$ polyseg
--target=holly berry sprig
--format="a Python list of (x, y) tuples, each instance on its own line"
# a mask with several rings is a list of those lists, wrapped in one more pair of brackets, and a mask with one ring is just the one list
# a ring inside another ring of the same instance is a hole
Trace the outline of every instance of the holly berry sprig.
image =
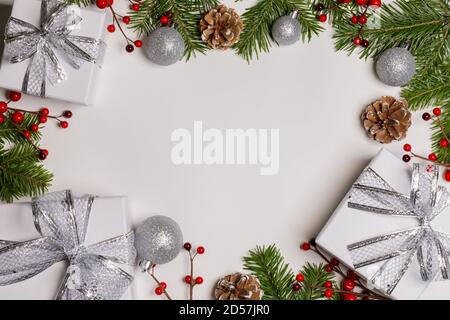
[[(0, 126), (4, 124), (11, 124), (15, 131), (36, 149), (38, 158), (42, 161), (46, 159), (49, 153), (47, 149), (39, 148), (33, 140), (33, 134), (37, 134), (41, 129), (43, 124), (47, 123), (49, 119), (56, 121), (61, 129), (66, 129), (69, 127), (69, 123), (65, 119), (72, 118), (73, 114), (70, 110), (64, 111), (61, 115), (57, 116), (51, 115), (49, 109), (45, 107), (40, 109), (39, 111), (30, 111), (9, 106), (11, 103), (20, 101), (22, 96), (20, 92), (10, 91), (8, 94), (8, 101), (0, 101)], [(27, 127), (24, 125), (25, 115), (28, 114), (36, 117), (36, 121)]]
[(445, 150), (445, 155), (443, 161), (439, 161), (437, 156), (435, 152), (430, 153), (427, 157), (420, 155), (412, 151), (412, 146), (409, 144), (403, 144), (403, 150), (408, 153), (403, 155), (402, 159), (404, 162), (408, 162), (414, 157), (423, 160), (427, 161), (432, 162), (437, 165), (445, 167), (444, 177), (446, 181), (450, 182), (450, 163), (443, 162), (448, 158), (449, 152), (449, 139), (448, 141), (449, 134), (445, 127), (440, 119), (442, 112), (441, 108), (437, 107), (433, 108), (432, 113), (426, 112), (422, 114), (422, 119), (425, 121), (430, 121), (439, 128), (441, 132), (442, 138), (439, 142), (439, 147)]
[[(96, 4), (99, 9), (109, 9), (112, 15), (112, 23), (107, 26), (108, 32), (113, 33), (116, 31), (116, 25), (125, 39), (127, 44), (126, 43), (125, 50), (129, 53), (134, 53), (135, 47), (140, 48), (142, 47), (143, 43), (140, 39), (132, 40), (125, 32), (121, 24), (128, 25), (131, 21), (131, 17), (127, 15), (121, 15), (113, 8), (114, 0), (96, 0)], [(130, 3), (130, 9), (136, 12), (140, 10), (140, 0), (128, 0)]]
[[(203, 246), (199, 246), (193, 251), (192, 246), (188, 241), (182, 247), (188, 252), (190, 261), (190, 273), (184, 277), (183, 282), (189, 285), (189, 300), (193, 300), (194, 286), (201, 285), (204, 281), (203, 277), (199, 276), (194, 276), (194, 261), (197, 256), (205, 253), (205, 249)], [(163, 295), (169, 300), (173, 300), (171, 296), (167, 290), (167, 283), (158, 279), (155, 274), (155, 269), (156, 265), (152, 265), (149, 273), (153, 280), (156, 282), (157, 286), (154, 291), (156, 295), (160, 296)]]
[(305, 279), (304, 275), (300, 273), (296, 275), (295, 280), (292, 286), (292, 290), (296, 292), (302, 289), (308, 289), (317, 290), (322, 293), (324, 297), (330, 299), (336, 294), (339, 294), (341, 299), (346, 300), (385, 300), (385, 297), (371, 290), (362, 282), (357, 274), (353, 270), (349, 269), (344, 270), (344, 268), (336, 258), (329, 259), (316, 245), (314, 238), (311, 241), (303, 243), (300, 247), (302, 251), (313, 251), (323, 259), (326, 263), (324, 270), (329, 273), (334, 272), (341, 276), (343, 279), (337, 287), (332, 281), (325, 281), (321, 286), (309, 286), (304, 283)]
[[(369, 47), (369, 41), (366, 39), (364, 39), (364, 31), (366, 24), (368, 20), (368, 14), (369, 8), (377, 9), (381, 7), (382, 3), (381, 0), (337, 0), (334, 5), (326, 6), (322, 3), (318, 3), (315, 5), (315, 9), (318, 13), (317, 18), (319, 21), (323, 23), (327, 21), (329, 13), (334, 10), (343, 10), (347, 15), (351, 16), (350, 21), (348, 21), (354, 25), (359, 25), (358, 31), (356, 35), (352, 38), (352, 43), (356, 46), (361, 46), (365, 48)], [(348, 5), (354, 2), (354, 6), (350, 6)]]

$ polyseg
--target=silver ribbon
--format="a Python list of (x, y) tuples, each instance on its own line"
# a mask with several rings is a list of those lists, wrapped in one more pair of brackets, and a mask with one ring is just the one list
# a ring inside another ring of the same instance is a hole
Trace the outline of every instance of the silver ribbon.
[(57, 262), (68, 261), (68, 267), (55, 299), (62, 300), (113, 300), (120, 299), (129, 286), (133, 277), (118, 265), (134, 265), (136, 254), (134, 247), (134, 231), (123, 235), (88, 246), (83, 245), (87, 231), (91, 209), (95, 197), (89, 196), (74, 199), (70, 191), (64, 191), (49, 194), (32, 200), (32, 209), (35, 227), (42, 237), (37, 239), (23, 242), (16, 242), (0, 240), (0, 285), (5, 286), (26, 280), (42, 272)]
[(45, 97), (47, 79), (53, 85), (67, 80), (67, 74), (57, 58), (56, 52), (71, 66), (78, 71), (85, 62), (101, 64), (106, 45), (102, 40), (88, 37), (69, 35), (73, 30), (79, 26), (82, 19), (77, 13), (78, 8), (68, 6), (59, 0), (42, 0), (41, 5), (40, 28), (36, 27), (25, 21), (12, 17), (8, 21), (5, 33), (5, 52), (9, 58), (11, 63), (19, 63), (31, 59), (23, 80), (22, 89), (24, 93)]
[(450, 250), (450, 236), (434, 230), (430, 223), (438, 215), (447, 208), (450, 202), (450, 195), (444, 187), (438, 185), (439, 172), (436, 165), (413, 164), (413, 168), (410, 193), (409, 197), (397, 192), (371, 168), (367, 168), (353, 186), (348, 204), (349, 207), (390, 216), (415, 217), (419, 223), (418, 227), (382, 235), (349, 245), (348, 248), (355, 268), (359, 268), (384, 261), (382, 265), (369, 280), (369, 283), (386, 294), (390, 295), (402, 278), (415, 257), (419, 265), (421, 278), (425, 281), (448, 280), (450, 268), (449, 260)]

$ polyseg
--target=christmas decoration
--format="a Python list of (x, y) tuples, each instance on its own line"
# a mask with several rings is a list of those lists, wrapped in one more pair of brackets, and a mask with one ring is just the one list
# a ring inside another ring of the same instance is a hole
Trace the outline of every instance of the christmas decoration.
[[(114, 207), (112, 211), (107, 199), (101, 200), (91, 196), (75, 198), (69, 190), (47, 194), (38, 198), (34, 198), (31, 204), (20, 204), (21, 211), (15, 205), (11, 210), (9, 204), (2, 209), (2, 219), (6, 219), (9, 209), (27, 219), (33, 218), (33, 222), (40, 237), (36, 239), (22, 242), (0, 240), (2, 247), (0, 251), (0, 286), (15, 285), (21, 282), (26, 281), (40, 273), (49, 273), (45, 270), (62, 261), (69, 263), (62, 280), (55, 299), (62, 300), (119, 300), (126, 291), (132, 280), (132, 275), (127, 272), (127, 265), (133, 265), (136, 256), (134, 246), (134, 235), (132, 231), (94, 244), (85, 245), (85, 241), (91, 231), (91, 219), (104, 228), (105, 223), (96, 219), (95, 215), (103, 214), (99, 210), (106, 209), (102, 217), (111, 219), (107, 221), (124, 221), (123, 212)], [(122, 199), (114, 199), (112, 203), (122, 205)], [(31, 290), (29, 286), (24, 285), (24, 290)], [(96, 238), (102, 232), (97, 230)], [(10, 290), (8, 297), (16, 290)], [(118, 225), (118, 229), (125, 228)]]
[(183, 55), (184, 55), (185, 45), (183, 38), (179, 32), (175, 28), (169, 27), (160, 27), (152, 32), (145, 41), (143, 49), (149, 59), (153, 62), (160, 65), (167, 66), (175, 63), (182, 59)]
[(397, 100), (393, 97), (389, 96), (384, 96), (369, 105), (362, 114), (362, 119), (363, 125), (369, 137), (381, 143), (390, 143), (395, 140), (400, 140), (406, 137), (407, 131), (411, 125), (411, 114), (408, 108), (408, 103), (404, 100)]
[(391, 48), (382, 53), (378, 58), (376, 62), (376, 72), (381, 81), (390, 86), (405, 86), (412, 79), (415, 73), (416, 65), (414, 57), (411, 54), (406, 48)]
[(202, 34), (202, 40), (206, 42), (209, 47), (213, 49), (227, 49), (239, 41), (241, 33), (243, 29), (243, 24), (241, 19), (237, 12), (233, 9), (221, 4), (216, 8), (212, 9), (207, 13), (203, 17), (200, 21), (200, 30)]
[(300, 24), (297, 19), (298, 14), (297, 10), (290, 14), (292, 15), (283, 16), (277, 19), (273, 25), (271, 30), (273, 39), (277, 42), (278, 45), (290, 45), (300, 40), (301, 34), (301, 28)]
[(135, 244), (138, 256), (142, 260), (142, 264), (147, 267), (153, 264), (164, 264), (173, 260), (179, 253), (182, 247), (183, 239), (182, 233), (180, 228), (176, 222), (168, 217), (164, 216), (154, 216), (147, 219), (136, 228), (136, 240)]
[(233, 273), (235, 274), (228, 275), (220, 279), (216, 285), (214, 293), (216, 299), (221, 300), (261, 300), (263, 295), (263, 291), (261, 289), (259, 280), (255, 276), (239, 273)]

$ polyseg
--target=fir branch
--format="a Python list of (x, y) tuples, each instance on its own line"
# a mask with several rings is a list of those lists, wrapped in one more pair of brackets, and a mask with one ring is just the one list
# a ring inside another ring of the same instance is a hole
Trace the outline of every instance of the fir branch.
[(52, 174), (47, 171), (41, 164), (37, 157), (36, 151), (30, 143), (25, 142), (16, 144), (9, 149), (0, 149), (0, 201), (11, 202), (22, 197), (30, 197), (37, 196), (45, 192), (50, 185), (52, 178)]
[[(334, 273), (326, 271), (324, 264), (314, 264), (307, 262), (299, 272), (301, 274), (304, 276), (304, 281), (300, 290), (294, 294), (294, 297), (299, 300), (315, 300), (324, 299), (324, 284), (326, 281), (330, 281), (333, 287), (336, 287), (336, 282), (334, 281), (335, 275)], [(339, 294), (334, 293), (331, 299), (339, 299)]]
[(244, 269), (251, 272), (252, 275), (256, 276), (259, 280), (264, 293), (263, 299), (268, 300), (281, 300), (292, 299), (292, 284), (294, 277), (293, 271), (290, 269), (289, 265), (285, 263), (280, 251), (274, 244), (267, 247), (263, 246), (264, 247), (257, 246), (256, 249), (250, 251), (248, 256), (243, 258), (244, 264)]
[[(31, 125), (35, 123), (39, 123), (38, 116), (30, 113), (24, 113), (24, 120), (19, 124), (14, 124), (9, 116), (6, 121), (0, 124), (0, 148), (6, 144), (4, 143), (15, 144), (24, 142), (25, 138), (22, 134), (22, 132), (29, 129)], [(32, 142), (37, 143), (41, 136), (40, 132), (36, 132), (30, 131)]]
[(432, 129), (432, 146), (433, 152), (437, 155), (439, 163), (446, 163), (446, 164), (450, 163), (450, 154), (449, 147), (444, 147), (444, 148), (440, 146), (440, 141), (445, 138), (450, 142), (450, 95), (449, 99), (441, 106), (442, 112), (441, 116), (439, 116), (439, 122), (434, 122)]
[(86, 7), (90, 5), (95, 3), (95, 0), (63, 0), (69, 5), (76, 5), (80, 7)]

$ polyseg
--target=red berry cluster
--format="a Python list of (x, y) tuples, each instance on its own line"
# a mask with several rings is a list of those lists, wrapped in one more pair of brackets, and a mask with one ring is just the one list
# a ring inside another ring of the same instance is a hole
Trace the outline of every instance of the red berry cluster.
[[(380, 8), (382, 4), (381, 0), (337, 0), (335, 5), (327, 7), (321, 3), (316, 4), (315, 8), (318, 13), (317, 17), (320, 22), (326, 22), (328, 13), (333, 10), (348, 10), (351, 14), (350, 22), (355, 25), (359, 25), (358, 34), (354, 37), (353, 37), (352, 41), (355, 46), (361, 46), (365, 48), (369, 46), (369, 41), (363, 38), (364, 27), (368, 20), (367, 13), (369, 8), (373, 8), (375, 9)], [(348, 5), (353, 2), (354, 6), (350, 9)]]
[[(428, 121), (432, 120), (435, 125), (440, 128), (443, 138), (439, 142), (439, 147), (445, 149), (449, 147), (449, 142), (448, 138), (449, 136), (445, 128), (442, 124), (440, 118), (442, 111), (440, 107), (435, 107), (432, 111), (432, 115), (428, 112), (422, 113), (422, 118), (424, 121)], [(412, 146), (409, 144), (404, 144), (403, 150), (408, 153), (403, 155), (402, 159), (404, 162), (408, 162), (414, 157), (425, 160), (433, 162), (438, 165), (443, 166), (446, 168), (450, 168), (450, 164), (446, 163), (439, 162), (436, 153), (431, 153), (426, 157), (417, 154), (412, 151)], [(444, 174), (445, 180), (450, 182), (450, 169), (447, 169)]]
[(194, 277), (193, 273), (192, 266), (194, 260), (197, 255), (201, 255), (205, 253), (205, 248), (202, 246), (198, 246), (195, 250), (194, 252), (192, 249), (192, 245), (188, 242), (186, 242), (183, 247), (189, 253), (191, 264), (191, 271), (190, 275), (186, 275), (184, 278), (184, 282), (190, 286), (191, 290), (191, 297), (192, 295), (192, 290), (195, 285), (199, 285), (203, 283), (204, 279), (200, 276), (198, 276)]
[[(64, 129), (68, 128), (69, 124), (65, 119), (68, 119), (72, 117), (72, 112), (68, 110), (63, 112), (60, 116), (55, 116), (51, 115), (49, 109), (44, 107), (37, 111), (30, 111), (11, 107), (9, 103), (21, 101), (21, 92), (10, 91), (8, 95), (9, 101), (0, 101), (0, 125), (12, 124), (18, 134), (22, 135), (37, 151), (37, 154), (40, 160), (45, 160), (49, 154), (48, 150), (40, 148), (33, 142), (32, 135), (38, 133), (41, 128), (40, 125), (46, 124), (49, 118), (57, 121), (60, 128)], [(25, 115), (28, 114), (36, 116), (36, 122), (26, 127), (24, 125)]]
[[(131, 21), (131, 17), (126, 15), (121, 15), (117, 13), (113, 7), (114, 0), (96, 0), (96, 4), (98, 8), (103, 9), (109, 8), (111, 12), (112, 16), (112, 23), (109, 25), (107, 27), (108, 32), (113, 33), (116, 31), (116, 26), (117, 26), (125, 39), (127, 43), (125, 50), (130, 53), (134, 51), (135, 47), (140, 48), (143, 44), (141, 40), (134, 40), (134, 41), (127, 36), (122, 26), (122, 23), (128, 25)], [(132, 0), (130, 5), (130, 9), (134, 11), (140, 11), (140, 3), (139, 5), (140, 0)]]

